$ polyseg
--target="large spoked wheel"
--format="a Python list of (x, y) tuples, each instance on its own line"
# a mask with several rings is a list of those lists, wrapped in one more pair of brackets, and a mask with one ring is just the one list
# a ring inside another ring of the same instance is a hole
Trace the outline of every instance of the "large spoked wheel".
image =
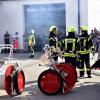
[(59, 92), (62, 88), (62, 83), (63, 85), (62, 80), (62, 79), (60, 75), (57, 71), (49, 69), (50, 70), (47, 70), (41, 73), (38, 79), (38, 86), (39, 88), (44, 94), (49, 95), (53, 95), (59, 93)]
[(22, 93), (24, 89), (25, 83), (25, 79), (24, 72), (21, 70), (17, 70), (19, 71), (16, 71), (14, 78), (14, 88), (16, 92), (18, 95)]

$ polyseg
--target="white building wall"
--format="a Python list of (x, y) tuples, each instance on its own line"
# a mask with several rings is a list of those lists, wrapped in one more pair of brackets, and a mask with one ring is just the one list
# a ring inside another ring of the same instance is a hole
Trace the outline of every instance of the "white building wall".
[(77, 1), (79, 0), (66, 0), (66, 28), (70, 26), (75, 26), (76, 30), (78, 30), (78, 2)]
[(84, 26), (84, 25), (88, 26), (88, 0), (80, 0), (80, 26)]
[[(23, 46), (23, 39), (22, 35), (24, 34), (24, 14), (23, 5), (26, 4), (40, 4), (44, 3), (42, 4), (47, 3), (65, 3), (66, 5), (66, 29), (69, 26), (75, 26), (76, 29), (78, 29), (78, 8), (77, 1), (79, 0), (26, 0), (24, 1), (5, 1), (1, 3), (0, 4), (0, 39), (1, 39), (0, 43), (3, 43), (3, 35), (7, 29), (10, 32), (8, 33), (14, 34), (12, 33), (18, 32), (20, 35), (20, 47), (22, 50)], [(81, 2), (81, 7), (80, 12), (81, 10), (81, 14), (80, 18), (81, 16), (80, 22), (81, 20), (81, 25), (87, 25), (88, 21), (87, 22), (88, 18), (87, 9), (87, 4), (88, 0), (80, 0), (81, 1), (80, 4)]]
[(88, 19), (89, 27), (90, 30), (94, 28), (95, 27), (100, 30), (100, 0), (88, 0), (88, 12), (89, 16), (88, 17), (89, 21)]

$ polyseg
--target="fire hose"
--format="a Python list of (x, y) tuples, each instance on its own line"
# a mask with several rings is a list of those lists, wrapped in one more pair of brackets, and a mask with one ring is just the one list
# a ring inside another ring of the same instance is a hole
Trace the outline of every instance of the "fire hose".
[(48, 95), (52, 95), (56, 94), (60, 92), (64, 94), (70, 92), (74, 86), (76, 82), (77, 78), (77, 74), (75, 68), (71, 65), (67, 63), (68, 64), (55, 62), (53, 58), (56, 56), (58, 56), (62, 57), (62, 53), (61, 52), (60, 53), (58, 49), (57, 51), (55, 50), (53, 51), (58, 53), (55, 53), (58, 55), (53, 55), (53, 53), (51, 51), (52, 48), (49, 48), (49, 47), (45, 49), (45, 51), (48, 55), (48, 59), (50, 60), (50, 66), (49, 64), (50, 69), (45, 71), (41, 73), (38, 79), (38, 85), (41, 91), (46, 94)]
[(13, 47), (14, 46), (10, 45), (1, 44), (0, 47), (0, 51), (3, 49), (10, 49), (10, 51), (7, 64), (4, 64), (4, 61), (0, 61), (0, 89), (6, 90), (7, 94), (13, 96), (14, 95), (18, 95), (22, 93), (24, 89), (25, 82), (25, 78), (23, 70), (22, 70), (18, 68), (20, 66), (16, 63), (17, 64), (11, 64), (10, 62), (13, 51)]

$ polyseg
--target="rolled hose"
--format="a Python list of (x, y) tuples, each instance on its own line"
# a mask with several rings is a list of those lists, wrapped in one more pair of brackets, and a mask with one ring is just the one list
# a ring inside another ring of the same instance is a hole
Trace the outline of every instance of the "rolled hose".
[(18, 95), (19, 95), (23, 92), (25, 84), (25, 76), (23, 71), (22, 70), (18, 70), (15, 72), (14, 79), (14, 88), (17, 94)]

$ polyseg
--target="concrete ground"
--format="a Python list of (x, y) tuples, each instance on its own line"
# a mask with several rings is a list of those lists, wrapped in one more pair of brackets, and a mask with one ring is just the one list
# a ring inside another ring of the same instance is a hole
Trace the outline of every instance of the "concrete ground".
[[(24, 91), (21, 95), (12, 97), (8, 96), (4, 90), (0, 90), (0, 100), (99, 100), (100, 98), (100, 76), (97, 76), (92, 74), (92, 78), (87, 78), (79, 79), (79, 82), (76, 83), (75, 86), (71, 92), (67, 94), (63, 95), (61, 94), (53, 96), (48, 96), (42, 93), (39, 89), (37, 85), (37, 81), (38, 77), (42, 71), (43, 71), (49, 68), (50, 67), (44, 66), (37, 66), (40, 64), (44, 65), (45, 61), (45, 56), (42, 56), (42, 53), (37, 53), (35, 54), (35, 58), (30, 59), (29, 57), (28, 59), (29, 55), (30, 54), (24, 53), (26, 54), (14, 54), (13, 59), (12, 57), (11, 63), (14, 62), (16, 62), (20, 64), (20, 66), (23, 70), (25, 74), (25, 78), (26, 82), (25, 83), (25, 87)], [(6, 61), (7, 61), (7, 54), (0, 54), (0, 59), (2, 59)], [(97, 56), (96, 57), (95, 56), (93, 60), (91, 57), (91, 64), (93, 64), (96, 60)]]

